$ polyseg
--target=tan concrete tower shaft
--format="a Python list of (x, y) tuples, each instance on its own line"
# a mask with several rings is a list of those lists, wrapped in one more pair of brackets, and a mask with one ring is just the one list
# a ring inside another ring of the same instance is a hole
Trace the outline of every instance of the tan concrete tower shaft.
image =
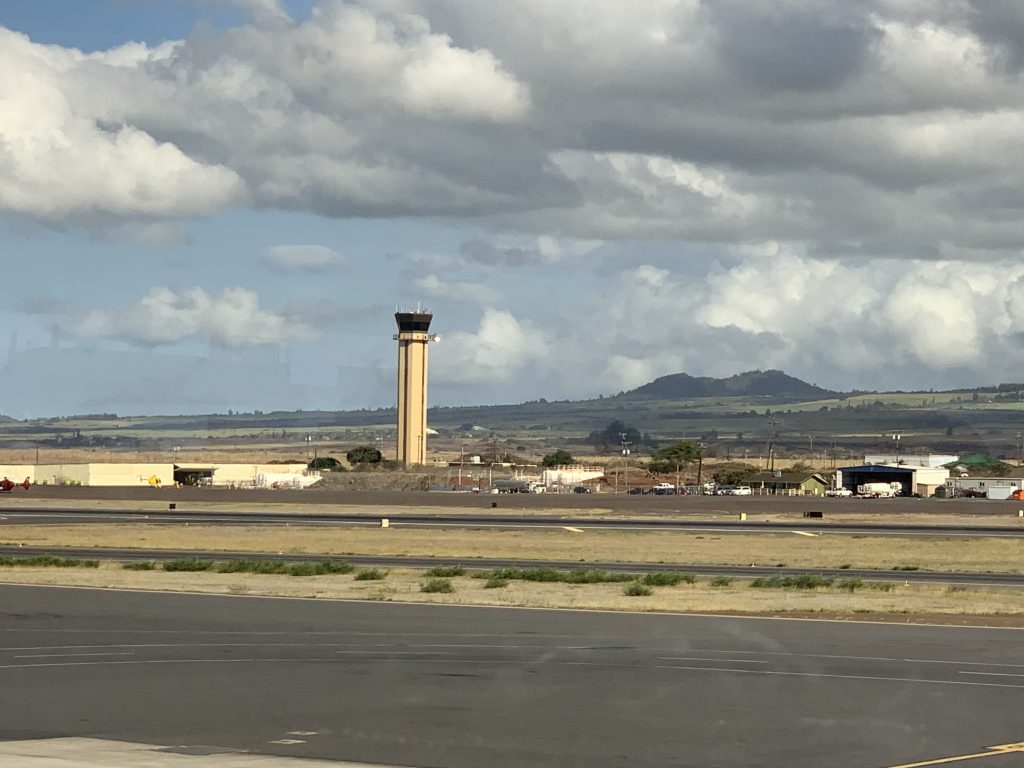
[(395, 315), (399, 331), (394, 337), (398, 342), (397, 397), (397, 460), (408, 466), (426, 463), (428, 347), (429, 342), (435, 339), (429, 332), (432, 314), (424, 312), (400, 312)]

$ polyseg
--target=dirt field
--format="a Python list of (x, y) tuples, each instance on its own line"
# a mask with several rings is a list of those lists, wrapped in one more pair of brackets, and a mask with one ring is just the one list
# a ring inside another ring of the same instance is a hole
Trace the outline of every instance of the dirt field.
[(765, 534), (699, 534), (669, 531), (588, 531), (583, 534), (561, 529), (447, 529), (323, 527), (153, 525), (126, 523), (70, 526), (6, 525), (0, 528), (0, 544), (11, 546), (150, 548), (184, 550), (230, 550), (300, 554), (426, 556), (470, 560), (480, 557), (553, 560), (774, 566), (839, 568), (843, 566), (889, 570), (897, 566), (914, 566), (926, 570), (1019, 572), (1024, 565), (1024, 539), (994, 538), (947, 539), (943, 537), (903, 538), (889, 536)]
[(579, 609), (742, 614), (997, 626), (1024, 626), (1024, 590), (984, 588), (951, 591), (945, 587), (928, 585), (895, 586), (890, 593), (864, 588), (851, 593), (829, 588), (810, 591), (752, 589), (746, 581), (736, 581), (725, 587), (711, 587), (706, 578), (693, 585), (655, 588), (651, 597), (626, 597), (622, 584), (573, 585), (511, 581), (505, 588), (486, 589), (483, 580), (466, 577), (452, 578), (455, 591), (450, 594), (429, 594), (419, 591), (426, 579), (420, 570), (392, 569), (384, 581), (355, 581), (351, 575), (296, 577), (270, 575), (125, 571), (109, 562), (94, 570), (0, 567), (0, 583), (26, 583), (93, 587), (332, 599), (351, 599)]

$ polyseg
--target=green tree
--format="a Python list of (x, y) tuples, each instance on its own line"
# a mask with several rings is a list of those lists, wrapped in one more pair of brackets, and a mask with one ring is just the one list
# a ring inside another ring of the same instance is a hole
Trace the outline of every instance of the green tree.
[(652, 473), (661, 474), (677, 471), (689, 464), (697, 461), (700, 456), (700, 447), (692, 441), (680, 440), (659, 450), (653, 455), (652, 460), (646, 467)]
[(628, 425), (618, 420), (614, 420), (602, 430), (591, 432), (586, 441), (597, 448), (607, 450), (620, 447), (623, 439), (634, 446), (642, 442), (642, 436), (638, 429)]
[(561, 466), (575, 464), (576, 462), (573, 456), (566, 450), (560, 449), (546, 455), (542, 459), (542, 466), (549, 467)]
[(350, 464), (354, 465), (359, 464), (376, 464), (381, 462), (383, 457), (380, 451), (371, 446), (360, 446), (351, 450), (346, 454), (346, 458)]

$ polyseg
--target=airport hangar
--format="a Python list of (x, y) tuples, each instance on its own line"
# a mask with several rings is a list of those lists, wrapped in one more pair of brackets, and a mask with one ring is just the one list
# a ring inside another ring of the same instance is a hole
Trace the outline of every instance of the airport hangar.
[(899, 482), (902, 488), (901, 494), (905, 496), (921, 495), (926, 497), (934, 495), (936, 488), (944, 487), (950, 472), (943, 467), (932, 467), (886, 464), (866, 464), (864, 465), (838, 468), (836, 478), (836, 487), (846, 488), (855, 494), (858, 486), (870, 483), (886, 483)]

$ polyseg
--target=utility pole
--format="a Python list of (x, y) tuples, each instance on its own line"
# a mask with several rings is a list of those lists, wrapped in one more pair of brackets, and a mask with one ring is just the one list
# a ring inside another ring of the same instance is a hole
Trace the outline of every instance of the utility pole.
[[(627, 482), (628, 480), (628, 457), (630, 453), (630, 446), (633, 444), (626, 440), (626, 432), (620, 433), (621, 449), (621, 454), (623, 458), (623, 468), (627, 475)], [(618, 494), (618, 481), (619, 473), (616, 473), (615, 493)]]
[(1022, 459), (1024, 459), (1024, 432), (1018, 431), (1016, 436), (1017, 438), (1017, 455), (1018, 467), (1022, 467)]
[(774, 418), (769, 420), (770, 430), (770, 437), (768, 447), (768, 455), (766, 465), (766, 470), (774, 472), (774, 446), (777, 436), (777, 432), (776, 427), (780, 422)]
[(702, 479), (702, 466), (704, 443), (702, 442), (698, 442), (698, 461), (697, 484), (700, 493), (703, 494)]

